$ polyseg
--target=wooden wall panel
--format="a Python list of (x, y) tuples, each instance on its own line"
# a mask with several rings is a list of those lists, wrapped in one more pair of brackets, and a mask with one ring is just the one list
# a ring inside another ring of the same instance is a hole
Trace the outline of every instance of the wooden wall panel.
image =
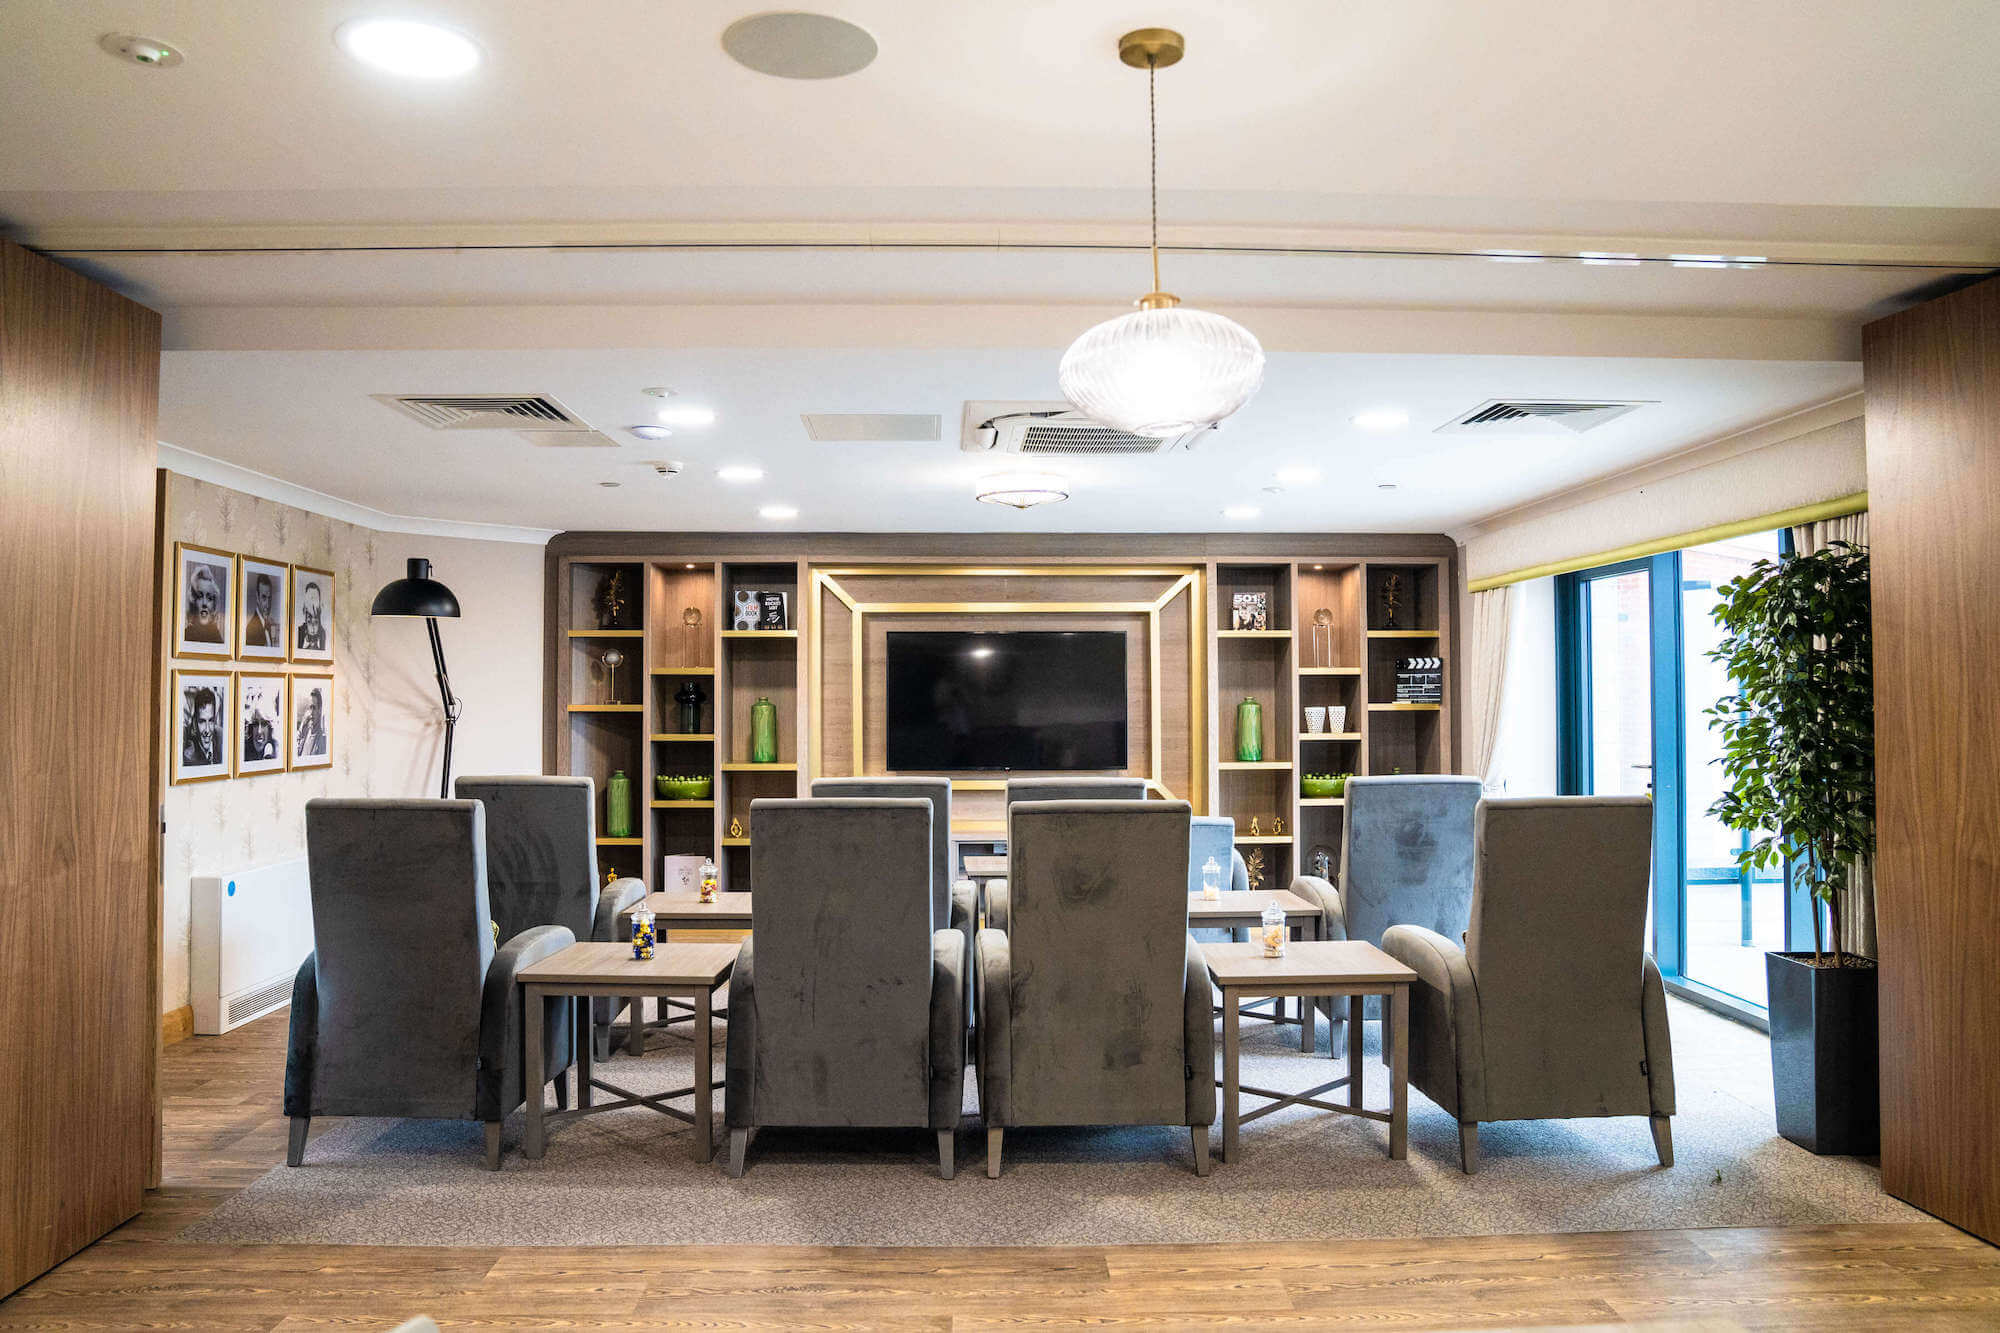
[(1883, 1184), (1890, 1193), (1993, 1242), (2000, 1240), (2000, 935), (2000, 691), (1993, 680), (2000, 644), (2000, 281), (1991, 280), (1866, 326), (1864, 344), (1877, 703), (1878, 859)]
[(0, 692), (0, 751), (14, 780), (0, 810), (0, 1295), (10, 1292), (138, 1212), (153, 1150), (159, 1034), (154, 742), (156, 420), (159, 316), (48, 260), (0, 240), (0, 486), (7, 520), (0, 527), (0, 643), (8, 688)]

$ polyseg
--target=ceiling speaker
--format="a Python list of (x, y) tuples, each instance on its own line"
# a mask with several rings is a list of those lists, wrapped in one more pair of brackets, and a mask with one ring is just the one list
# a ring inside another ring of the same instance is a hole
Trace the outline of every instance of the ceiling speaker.
[(831, 16), (799, 12), (778, 12), (751, 16), (731, 24), (722, 35), (722, 47), (735, 61), (757, 72), (789, 79), (830, 79), (852, 74), (870, 65), (879, 51), (875, 40), (865, 29)]

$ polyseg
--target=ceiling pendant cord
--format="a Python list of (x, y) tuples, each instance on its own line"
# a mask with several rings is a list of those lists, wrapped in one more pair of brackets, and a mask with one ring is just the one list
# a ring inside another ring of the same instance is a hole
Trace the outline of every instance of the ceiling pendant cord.
[(1150, 179), (1151, 233), (1152, 292), (1161, 291), (1158, 236), (1157, 150), (1157, 118), (1155, 85), (1157, 64), (1157, 57), (1149, 54), (1147, 62), (1148, 76)]

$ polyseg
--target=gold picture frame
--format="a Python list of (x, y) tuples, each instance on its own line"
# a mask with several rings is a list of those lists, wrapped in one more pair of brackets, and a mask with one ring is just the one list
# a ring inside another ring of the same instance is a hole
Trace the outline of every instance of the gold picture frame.
[[(334, 574), (330, 571), (294, 563), (290, 567), (291, 573), (289, 593), (287, 647), (289, 660), (294, 663), (331, 665), (335, 658), (336, 589)], [(316, 624), (318, 647), (301, 647), (301, 639), (314, 637), (312, 631)], [(317, 592), (317, 608), (307, 603), (307, 592)]]
[(229, 661), (234, 659), (235, 623), (236, 554), (190, 542), (174, 543), (173, 580), (170, 589), (171, 656), (182, 659)]
[[(235, 656), (240, 662), (267, 663), (281, 669), (289, 659), (291, 571), (290, 563), (239, 552), (236, 558)], [(258, 593), (266, 581), (274, 588), (275, 603), (259, 605)]]
[(168, 738), (169, 786), (227, 779), (234, 775), (234, 748), (231, 743), (234, 715), (234, 672), (226, 670), (173, 669), (170, 674), (170, 696), (166, 714), (171, 731)]
[[(291, 721), (289, 685), (292, 678), (282, 670), (263, 672), (238, 671), (235, 675), (236, 703), (232, 714), (234, 763), (233, 774), (239, 778), (289, 772), (291, 745), (286, 733)], [(252, 751), (266, 744), (271, 752), (269, 759), (252, 758)], [(257, 723), (264, 722), (267, 729), (259, 733)], [(269, 711), (258, 711), (262, 703)]]
[(332, 766), (334, 678), (330, 673), (293, 673), (290, 679), (290, 712), (287, 720), (286, 741), (289, 770), (298, 771)]

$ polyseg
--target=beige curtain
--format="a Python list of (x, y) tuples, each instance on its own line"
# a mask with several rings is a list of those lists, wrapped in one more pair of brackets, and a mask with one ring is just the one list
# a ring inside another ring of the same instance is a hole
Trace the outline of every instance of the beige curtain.
[[(1842, 892), (1843, 939), (1829, 942), (1836, 948), (1872, 958), (1877, 955), (1876, 908), (1872, 858), (1863, 858), (1851, 868), (1848, 884)], [(1863, 512), (1792, 527), (1790, 533), (1795, 550), (1802, 555), (1817, 552), (1835, 541), (1846, 541), (1863, 548), (1868, 547), (1868, 513)]]
[(1464, 772), (1483, 778), (1488, 776), (1498, 736), (1516, 584), (1471, 594), (1465, 648), (1466, 760)]

